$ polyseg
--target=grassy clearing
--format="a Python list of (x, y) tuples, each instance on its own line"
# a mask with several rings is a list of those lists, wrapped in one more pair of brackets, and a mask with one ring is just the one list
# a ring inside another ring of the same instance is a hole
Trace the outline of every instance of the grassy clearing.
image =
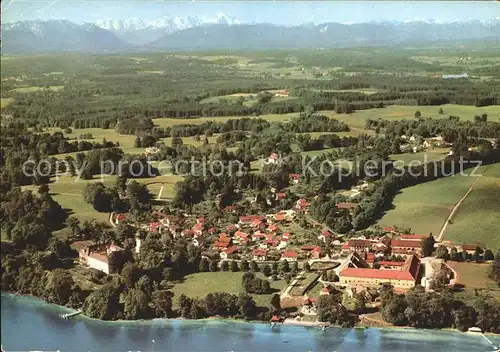
[(155, 177), (135, 179), (137, 182), (148, 185), (147, 187), (156, 200), (162, 186), (163, 188), (161, 200), (172, 199), (175, 195), (175, 184), (178, 182), (183, 180), (183, 177), (178, 175), (163, 175)]
[(418, 165), (418, 162), (423, 163), (441, 160), (445, 158), (449, 152), (449, 148), (435, 148), (424, 152), (414, 153), (395, 154), (390, 156), (390, 159), (396, 162), (401, 166), (407, 166), (413, 162), (412, 166), (413, 165)]
[[(418, 233), (432, 233), (437, 235), (453, 207), (465, 194), (477, 177), (457, 175), (421, 184), (403, 189), (395, 198), (393, 203), (394, 208), (388, 211), (377, 223), (381, 226), (392, 226), (407, 227)], [(500, 234), (497, 223), (500, 210), (500, 204), (497, 196), (500, 190), (500, 164), (481, 166), (475, 174), (485, 174), (475, 188), (464, 201), (448, 226), (444, 238), (459, 243), (475, 243), (479, 242), (493, 249), (500, 248)]]
[(450, 261), (446, 263), (455, 270), (456, 270), (458, 278), (456, 283), (463, 285), (468, 289), (484, 289), (495, 288), (496, 284), (493, 280), (488, 277), (489, 264), (486, 263), (482, 264), (475, 263), (457, 262)]
[(22, 93), (30, 93), (39, 91), (43, 90), (47, 90), (58, 91), (63, 89), (65, 87), (63, 86), (56, 86), (42, 87), (34, 86), (31, 86), (27, 87), (21, 87), (10, 90), (13, 92)]
[[(222, 100), (225, 100), (229, 102), (234, 103), (240, 99), (244, 97), (243, 105), (248, 106), (252, 106), (257, 104), (258, 102), (257, 94), (247, 93), (236, 93), (234, 94), (227, 95), (210, 97), (202, 100), (200, 103), (221, 103)], [(277, 102), (296, 99), (296, 97), (290, 96), (273, 96), (272, 99), (273, 102)], [(268, 92), (273, 93), (274, 91), (269, 90)]]
[(0, 103), (0, 107), (3, 108), (7, 106), (15, 100), (12, 98), (1, 98)]
[[(385, 108), (375, 109), (360, 110), (350, 114), (337, 114), (332, 111), (321, 111), (321, 113), (336, 119), (343, 121), (353, 127), (364, 128), (367, 119), (381, 119), (394, 121), (400, 120), (415, 119), (414, 115), (417, 110), (421, 112), (423, 117), (442, 118), (446, 118), (450, 115), (458, 116), (462, 120), (473, 120), (475, 115), (487, 114), (490, 121), (499, 121), (500, 117), (500, 105), (481, 107), (462, 105), (447, 104), (439, 106), (410, 106), (392, 105)], [(440, 108), (444, 110), (444, 114), (438, 114)]]
[(344, 90), (328, 89), (324, 90), (318, 89), (314, 89), (314, 91), (325, 92), (339, 92), (344, 93), (342, 92), (353, 93), (363, 93), (367, 95), (370, 95), (381, 92), (382, 90), (377, 89), (373, 88), (368, 88), (364, 89), (360, 89)]
[(410, 228), (415, 232), (420, 233), (427, 233), (431, 232), (437, 236), (443, 224), (453, 207), (466, 192), (474, 181), (476, 177), (457, 176), (453, 176), (421, 184), (403, 189), (395, 198), (393, 204), (394, 208), (388, 211), (377, 223), (381, 226), (390, 226), (395, 225), (399, 227)]
[(494, 250), (500, 249), (500, 229), (498, 225), (500, 210), (500, 203), (499, 199), (500, 191), (500, 164), (495, 164), (484, 168), (483, 176), (473, 190), (464, 201), (452, 219), (452, 223), (448, 225), (445, 235), (445, 239), (458, 243), (474, 243), (479, 242)]
[[(206, 273), (200, 273), (188, 275), (182, 283), (177, 284), (171, 289), (174, 294), (174, 307), (178, 306), (178, 298), (182, 293), (191, 298), (200, 298), (205, 297), (208, 293), (223, 292), (238, 294), (243, 292), (241, 284), (243, 272), (210, 272)], [(286, 285), (285, 280), (274, 281), (270, 280), (271, 288), (275, 291), (269, 294), (257, 295), (252, 295), (257, 305), (263, 307), (268, 307), (272, 295), (282, 290)], [(257, 277), (264, 278), (262, 274), (258, 272)]]
[[(89, 204), (85, 202), (83, 195), (84, 188), (88, 183), (101, 182), (101, 177), (96, 177), (91, 180), (80, 180), (76, 177), (60, 176), (59, 179), (53, 178), (51, 183), (49, 184), (50, 192), (53, 197), (63, 208), (69, 212), (69, 215), (74, 215), (83, 220), (91, 220), (95, 219), (99, 221), (108, 222), (109, 214), (98, 212)], [(103, 183), (108, 186), (113, 186), (116, 180), (115, 176), (103, 177)], [(36, 191), (37, 187), (35, 186), (26, 186), (22, 189)]]

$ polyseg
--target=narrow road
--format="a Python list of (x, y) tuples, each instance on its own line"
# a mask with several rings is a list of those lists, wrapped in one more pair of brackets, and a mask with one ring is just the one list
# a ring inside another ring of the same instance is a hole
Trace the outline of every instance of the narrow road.
[(113, 220), (113, 217), (115, 213), (113, 212), (110, 213), (109, 221), (112, 227), (116, 228), (117, 227)]
[(159, 191), (157, 198), (157, 200), (161, 200), (161, 198), (163, 191), (164, 185), (162, 182), (162, 185)]
[(465, 194), (455, 205), (452, 209), (448, 217), (445, 221), (438, 236), (437, 241), (437, 242), (441, 242), (443, 240), (444, 234), (449, 223), (456, 212), (460, 206), (467, 197), (478, 183), (482, 177), (482, 175), (478, 176), (476, 180), (474, 181)]

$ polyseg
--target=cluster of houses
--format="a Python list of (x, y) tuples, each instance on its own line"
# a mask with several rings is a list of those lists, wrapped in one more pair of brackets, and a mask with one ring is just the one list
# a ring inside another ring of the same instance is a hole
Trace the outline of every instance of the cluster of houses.
[[(292, 262), (302, 259), (320, 259), (325, 257), (321, 247), (314, 244), (298, 246), (289, 246), (293, 236), (290, 232), (282, 231), (286, 224), (294, 220), (297, 212), (306, 211), (310, 204), (306, 199), (299, 199), (294, 209), (281, 211), (275, 214), (240, 216), (237, 223), (227, 225), (221, 233), (204, 217), (197, 218), (193, 226), (185, 227), (187, 216), (179, 216), (156, 213), (152, 214), (156, 221), (141, 226), (149, 232), (170, 233), (175, 237), (179, 236), (189, 239), (193, 245), (208, 247), (223, 260), (246, 258), (257, 262), (281, 260)], [(422, 240), (429, 235), (400, 233), (395, 227), (383, 228), (384, 235), (374, 238), (357, 237), (344, 241), (329, 230), (319, 231), (318, 240), (331, 245), (333, 251), (337, 250), (348, 258), (339, 272), (340, 284), (348, 286), (378, 287), (381, 283), (390, 282), (395, 288), (406, 289), (413, 286), (419, 281), (420, 267), (420, 258), (422, 251)], [(108, 257), (111, 253), (123, 249), (113, 244), (97, 244), (90, 241), (73, 242), (72, 246), (79, 254), (79, 263), (109, 273)], [(478, 245), (457, 245), (458, 250), (474, 253)], [(117, 224), (127, 221), (126, 214), (115, 214), (113, 221)], [(338, 203), (337, 207), (350, 210), (355, 209), (357, 203)], [(135, 249), (136, 255), (140, 255), (141, 239), (137, 236)], [(383, 260), (390, 254), (399, 261)], [(442, 243), (450, 248), (454, 245), (448, 243)]]

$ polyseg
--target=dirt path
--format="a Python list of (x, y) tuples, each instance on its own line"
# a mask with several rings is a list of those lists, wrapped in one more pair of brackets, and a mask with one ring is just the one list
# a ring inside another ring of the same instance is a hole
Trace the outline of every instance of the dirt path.
[(456, 212), (460, 206), (467, 197), (478, 183), (482, 177), (482, 175), (478, 176), (476, 180), (474, 181), (465, 194), (455, 205), (452, 209), (449, 215), (445, 221), (438, 236), (437, 241), (440, 242), (443, 240), (444, 234), (449, 223)]

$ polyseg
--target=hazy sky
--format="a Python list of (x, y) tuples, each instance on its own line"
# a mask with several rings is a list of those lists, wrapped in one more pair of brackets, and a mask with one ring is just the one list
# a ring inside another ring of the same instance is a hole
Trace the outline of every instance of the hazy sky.
[(396, 2), (360, 1), (303, 1), (299, 2), (279, 1), (174, 1), (128, 1), (110, 0), (106, 1), (90, 0), (2, 0), (2, 20), (7, 22), (31, 19), (67, 19), (78, 23), (91, 22), (102, 19), (116, 19), (139, 18), (148, 21), (164, 16), (195, 16), (210, 19), (221, 13), (238, 18), (242, 23), (263, 22), (282, 24), (297, 24), (309, 22), (319, 23), (326, 22), (363, 22), (383, 20), (431, 19), (447, 22), (471, 18), (482, 19), (500, 18), (500, 1), (458, 1), (443, 2), (439, 1)]

